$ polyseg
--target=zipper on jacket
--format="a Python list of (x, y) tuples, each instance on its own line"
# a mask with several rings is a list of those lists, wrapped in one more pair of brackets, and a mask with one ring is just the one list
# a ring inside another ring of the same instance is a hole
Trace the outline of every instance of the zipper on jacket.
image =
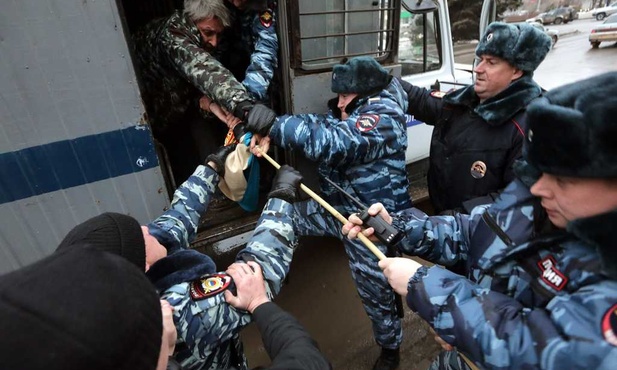
[(515, 243), (512, 240), (499, 226), (496, 221), (492, 217), (487, 210), (482, 214), (482, 218), (492, 231), (507, 245), (511, 247), (515, 247)]

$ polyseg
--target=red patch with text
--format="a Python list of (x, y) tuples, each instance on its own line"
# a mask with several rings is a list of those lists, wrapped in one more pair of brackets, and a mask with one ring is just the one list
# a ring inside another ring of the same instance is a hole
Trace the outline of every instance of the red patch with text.
[(273, 14), (272, 10), (268, 9), (266, 10), (260, 14), (259, 18), (262, 25), (267, 28), (271, 27), (273, 23)]
[(228, 289), (232, 279), (229, 275), (223, 274), (211, 274), (209, 275), (205, 275), (198, 279), (191, 282), (189, 287), (192, 300), (201, 300), (218, 294)]
[(617, 346), (617, 304), (614, 304), (604, 315), (601, 324), (601, 330), (603, 335), (607, 342), (614, 346)]
[(356, 122), (356, 128), (362, 132), (367, 132), (371, 130), (376, 127), (379, 121), (379, 116), (374, 114), (364, 114), (359, 117)]
[(568, 280), (563, 273), (562, 273), (555, 268), (556, 262), (552, 256), (549, 256), (544, 259), (538, 262), (538, 266), (542, 272), (541, 274), (541, 278), (544, 282), (558, 291), (562, 290), (566, 285)]

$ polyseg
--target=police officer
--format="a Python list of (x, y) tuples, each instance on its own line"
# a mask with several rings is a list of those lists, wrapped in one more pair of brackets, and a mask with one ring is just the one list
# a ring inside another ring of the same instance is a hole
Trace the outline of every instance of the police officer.
[[(466, 260), (465, 277), (436, 266), (422, 266), (410, 259), (397, 258), (380, 261), (380, 266), (396, 291), (407, 294), (407, 304), (431, 325), (443, 339), (483, 368), (518, 369), (612, 369), (617, 360), (617, 261), (614, 251), (617, 214), (617, 73), (613, 72), (561, 87), (547, 93), (528, 107), (528, 127), (525, 138), (524, 153), (525, 162), (518, 162), (515, 169), (518, 178), (509, 184), (494, 204), (475, 207), (470, 215), (440, 216), (429, 217), (415, 208), (399, 213), (392, 221), (407, 233), (401, 247), (405, 252), (444, 265), (450, 265), (462, 259)], [(353, 238), (359, 231), (359, 220), (355, 218), (342, 229)], [(384, 209), (376, 204), (370, 211), (374, 215)]]
[[(407, 98), (398, 80), (392, 78), (378, 62), (369, 57), (355, 57), (333, 67), (331, 90), (339, 96), (329, 102), (330, 111), (326, 114), (285, 115), (277, 118), (257, 105), (247, 119), (247, 129), (257, 134), (268, 135), (273, 143), (283, 148), (301, 151), (306, 158), (319, 163), (320, 187), (326, 201), (344, 215), (358, 212), (358, 207), (323, 179), (328, 178), (365, 204), (370, 204), (380, 200), (389, 210), (403, 210), (411, 205), (405, 163), (405, 153), (407, 145), (405, 113)], [(381, 354), (374, 369), (392, 369), (398, 366), (402, 332), (401, 321), (396, 312), (394, 294), (377, 265), (377, 261), (370, 251), (361, 243), (344, 239), (340, 229), (340, 222), (314, 200), (295, 203), (294, 223), (299, 235), (314, 235), (333, 236), (343, 240), (353, 277), (366, 311), (372, 322), (375, 339), (382, 348)], [(386, 246), (381, 245), (382, 252), (387, 253)]]
[(222, 64), (231, 71), (238, 81), (242, 81), (243, 85), (255, 101), (268, 102), (268, 90), (273, 78), (275, 70), (278, 64), (278, 38), (276, 32), (276, 15), (277, 5), (276, 1), (254, 0), (226, 0), (225, 3), (228, 7), (231, 15), (231, 25), (224, 30), (217, 52), (218, 57)]
[(409, 104), (408, 113), (434, 127), (429, 160), (428, 187), (431, 202), (436, 213), (451, 210), (467, 212), (475, 205), (491, 202), (497, 192), (505, 187), (514, 177), (511, 166), (515, 160), (520, 157), (525, 125), (525, 107), (542, 93), (540, 86), (532, 79), (534, 71), (543, 60), (550, 49), (551, 40), (545, 33), (525, 23), (515, 25), (496, 22), (488, 26), (476, 49), (475, 84), (446, 94), (439, 91), (430, 91), (403, 81), (403, 86), (408, 94)]
[[(224, 162), (232, 147), (223, 147), (208, 157), (207, 165), (200, 165), (188, 180), (177, 189), (169, 209), (148, 225), (140, 227), (136, 220), (128, 216), (112, 213), (100, 215), (77, 226), (67, 234), (57, 250), (63, 250), (84, 243), (125, 257), (144, 270), (162, 297), (174, 307), (173, 315), (178, 334), (175, 357), (185, 370), (198, 369), (248, 369), (238, 331), (252, 321), (250, 314), (227, 304), (223, 294), (231, 285), (231, 277), (218, 271), (212, 259), (206, 255), (189, 248), (196, 235), (200, 218), (205, 212), (219, 179), (224, 173)], [(298, 172), (288, 166), (281, 169), (275, 179), (266, 204), (253, 236), (246, 247), (237, 256), (238, 261), (256, 261), (261, 267), (270, 297), (279, 292), (288, 271), (296, 241), (291, 218), (293, 211), (292, 206), (301, 178)]]

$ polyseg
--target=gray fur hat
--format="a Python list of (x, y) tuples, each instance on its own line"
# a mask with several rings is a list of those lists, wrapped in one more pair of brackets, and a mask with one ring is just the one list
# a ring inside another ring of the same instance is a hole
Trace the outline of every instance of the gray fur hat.
[(524, 148), (524, 155), (528, 162), (542, 172), (569, 177), (598, 178), (617, 178), (617, 72), (610, 72), (554, 89), (532, 102), (527, 109), (527, 130)]
[(340, 94), (354, 93), (362, 95), (366, 95), (377, 92), (384, 89), (390, 83), (390, 77), (388, 71), (384, 68), (373, 58), (364, 56), (353, 58), (336, 65), (333, 68), (331, 88), (332, 92)]
[(548, 35), (532, 26), (525, 23), (517, 24), (510, 24), (499, 22), (493, 22), (488, 26), (477, 47), (475, 52), (477, 56), (488, 55), (495, 56), (504, 59), (513, 66), (525, 72), (533, 72), (545, 58), (551, 46), (551, 40)]

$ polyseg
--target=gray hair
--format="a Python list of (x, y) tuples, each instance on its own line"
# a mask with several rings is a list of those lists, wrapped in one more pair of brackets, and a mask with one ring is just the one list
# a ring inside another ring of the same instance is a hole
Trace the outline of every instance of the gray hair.
[(226, 0), (184, 0), (184, 13), (188, 15), (192, 21), (199, 21), (210, 18), (218, 18), (224, 27), (230, 27), (230, 15), (226, 5), (222, 2)]

